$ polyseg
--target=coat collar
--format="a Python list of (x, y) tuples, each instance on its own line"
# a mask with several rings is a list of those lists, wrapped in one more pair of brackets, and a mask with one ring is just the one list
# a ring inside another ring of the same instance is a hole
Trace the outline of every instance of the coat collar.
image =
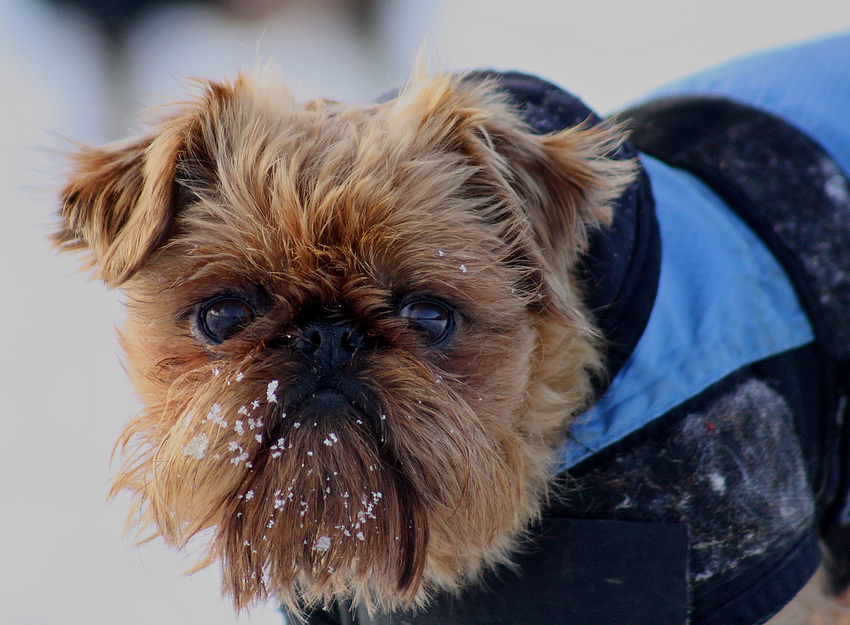
[[(661, 248), (659, 230), (650, 180), (640, 165), (636, 180), (615, 203), (613, 223), (608, 227), (599, 227), (592, 232), (589, 249), (582, 259), (579, 275), (584, 290), (583, 299), (605, 340), (606, 378), (596, 382), (597, 395), (601, 395), (631, 354), (646, 326), (655, 300), (659, 279)], [(599, 124), (603, 121), (578, 98), (549, 82), (528, 74), (485, 70), (469, 74), (470, 79), (493, 79), (532, 130), (539, 134), (557, 132), (582, 123)], [(626, 141), (613, 156), (616, 160), (637, 158), (637, 151)]]

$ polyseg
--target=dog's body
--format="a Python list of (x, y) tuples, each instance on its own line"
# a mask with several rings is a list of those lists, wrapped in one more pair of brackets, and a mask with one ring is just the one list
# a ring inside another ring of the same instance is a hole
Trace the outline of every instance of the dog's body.
[[(760, 623), (780, 610), (809, 579), (820, 561), (818, 536), (826, 542), (836, 591), (848, 581), (843, 412), (850, 319), (850, 135), (826, 120), (846, 107), (809, 95), (819, 106), (809, 107), (776, 77), (757, 85), (735, 66), (678, 88), (681, 93), (712, 92), (753, 103), (754, 111), (724, 99), (655, 104), (623, 116), (640, 147), (661, 158), (640, 157), (575, 99), (549, 84), (517, 73), (423, 77), (377, 105), (295, 104), (287, 94), (243, 78), (231, 84), (213, 84), (138, 141), (81, 152), (63, 198), (61, 245), (87, 249), (101, 279), (128, 292), (130, 314), (122, 338), (130, 373), (147, 409), (127, 428), (122, 445), (133, 450), (114, 487), (136, 492), (142, 522), (174, 545), (211, 529), (208, 560), (221, 562), (225, 587), (239, 608), (273, 595), (314, 623), (654, 623)], [(843, 39), (751, 60), (743, 68), (760, 76), (768, 68), (809, 68), (808, 83), (826, 88), (820, 58), (850, 49)], [(714, 123), (681, 126), (681, 111), (707, 111)], [(789, 218), (802, 202), (803, 226)], [(783, 171), (781, 184), (771, 184), (770, 169)]]

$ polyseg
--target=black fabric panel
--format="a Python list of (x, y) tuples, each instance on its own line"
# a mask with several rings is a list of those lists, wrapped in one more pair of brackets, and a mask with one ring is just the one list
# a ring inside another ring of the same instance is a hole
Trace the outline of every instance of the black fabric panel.
[[(342, 607), (338, 604), (334, 604), (326, 608), (320, 607), (313, 608), (307, 611), (306, 616), (305, 625), (352, 625), (355, 623), (353, 615), (346, 607)], [(284, 619), (286, 625), (300, 625), (302, 622), (299, 617), (290, 613), (285, 608), (281, 608), (285, 618)]]
[(790, 601), (799, 591), (806, 580), (810, 579), (819, 566), (821, 556), (817, 537), (813, 534), (809, 534), (790, 550), (775, 566), (759, 575), (751, 575), (752, 586), (742, 593), (707, 614), (695, 614), (691, 625), (760, 625), (766, 622)]
[(441, 594), (428, 610), (370, 617), (363, 610), (357, 615), (360, 625), (565, 625), (686, 625), (688, 616), (688, 589), (687, 585), (688, 551), (687, 529), (684, 525), (657, 523), (640, 523), (550, 518), (535, 533), (535, 541), (517, 559), (519, 573), (506, 570), (486, 578), (482, 588), (469, 589), (456, 597)]

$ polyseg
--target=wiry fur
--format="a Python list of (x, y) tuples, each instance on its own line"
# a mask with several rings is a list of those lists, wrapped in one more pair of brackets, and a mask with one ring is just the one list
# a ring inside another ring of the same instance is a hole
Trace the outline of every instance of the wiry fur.
[[(198, 100), (180, 106), (141, 140), (81, 151), (63, 197), (58, 243), (66, 249), (86, 249), (98, 278), (128, 294), (128, 319), (121, 338), (129, 372), (146, 409), (128, 425), (119, 444), (127, 459), (112, 488), (136, 494), (137, 516), (150, 532), (179, 547), (204, 530), (211, 536), (204, 566), (220, 560), (224, 587), (239, 609), (273, 594), (291, 606), (343, 597), (388, 609), (423, 602), (432, 588), (458, 588), (495, 563), (505, 562), (545, 499), (553, 453), (568, 421), (588, 400), (590, 375), (600, 367), (593, 327), (582, 307), (572, 271), (592, 225), (610, 219), (609, 205), (630, 179), (631, 164), (607, 158), (618, 142), (611, 129), (582, 127), (543, 137), (532, 135), (490, 84), (455, 76), (418, 76), (392, 101), (378, 105), (344, 105), (321, 100), (299, 105), (283, 90), (239, 76), (232, 84), (207, 84)], [(344, 318), (361, 328), (374, 346), (353, 358), (346, 372), (362, 395), (332, 414), (316, 414), (303, 407), (287, 415), (286, 404), (309, 380), (312, 372), (287, 345), (306, 319), (316, 315)], [(219, 346), (201, 341), (193, 321), (199, 303), (221, 293), (241, 294), (263, 303), (256, 319)], [(397, 312), (410, 296), (439, 297), (460, 311), (457, 337), (445, 349), (433, 349)]]

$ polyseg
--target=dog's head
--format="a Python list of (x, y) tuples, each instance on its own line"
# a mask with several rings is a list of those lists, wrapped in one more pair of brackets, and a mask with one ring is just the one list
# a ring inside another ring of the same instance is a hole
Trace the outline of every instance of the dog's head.
[(221, 561), (224, 586), (240, 608), (271, 593), (289, 603), (348, 597), (390, 609), (422, 600), (431, 587), (455, 588), (508, 556), (520, 532), (541, 509), (554, 448), (570, 418), (586, 401), (591, 372), (599, 366), (592, 327), (583, 310), (573, 269), (592, 225), (609, 220), (610, 204), (630, 178), (631, 164), (607, 158), (618, 141), (610, 130), (584, 126), (545, 136), (532, 134), (490, 81), (443, 75), (415, 79), (393, 99), (383, 104), (346, 105), (325, 101), (298, 104), (282, 89), (241, 77), (231, 84), (208, 83), (197, 100), (181, 105), (140, 140), (79, 152), (63, 197), (58, 243), (65, 249), (85, 249), (99, 279), (126, 292), (128, 313), (121, 339), (129, 372), (146, 409), (127, 426), (121, 442), (127, 459), (113, 486), (135, 492), (143, 524), (177, 546), (203, 531), (210, 536), (207, 563)]

